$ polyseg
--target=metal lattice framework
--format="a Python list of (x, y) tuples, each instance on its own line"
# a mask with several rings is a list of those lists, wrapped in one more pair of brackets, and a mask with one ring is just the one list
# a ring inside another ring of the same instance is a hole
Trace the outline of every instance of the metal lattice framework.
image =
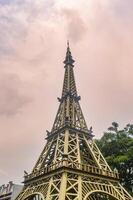
[(62, 94), (61, 98), (58, 99), (60, 103), (59, 107), (51, 132), (47, 132), (47, 142), (38, 160), (31, 173), (32, 174), (25, 174), (24, 185), (23, 191), (19, 195), (16, 200), (25, 200), (23, 199), (32, 200), (106, 200), (133, 200), (133, 199), (127, 192), (119, 183), (119, 176), (116, 171), (112, 171), (101, 153), (98, 148), (93, 139), (92, 130), (88, 130), (79, 102), (80, 98), (77, 94), (77, 91), (75, 82), (73, 69), (74, 65), (73, 66), (74, 61), (71, 55), (70, 49), (68, 44), (66, 56), (64, 63), (65, 65), (65, 73)]

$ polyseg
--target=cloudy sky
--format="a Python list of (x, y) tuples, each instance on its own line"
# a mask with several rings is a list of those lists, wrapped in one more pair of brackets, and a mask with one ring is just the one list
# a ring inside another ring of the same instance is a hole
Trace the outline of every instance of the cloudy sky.
[(58, 106), (57, 98), (61, 93), (64, 72), (63, 61), (65, 56), (67, 39), (69, 39), (73, 56), (76, 61), (74, 70), (79, 94), (82, 97), (81, 104), (88, 126), (93, 126), (94, 133), (96, 137), (100, 137), (107, 129), (110, 125), (112, 121), (117, 121), (122, 128), (128, 123), (133, 123), (133, 91), (133, 23), (133, 0), (49, 0), (0, 0), (0, 184), (7, 183), (10, 179), (19, 184), (23, 179), (23, 170), (30, 172), (44, 146), (46, 133), (46, 129), (50, 130), (54, 120)]

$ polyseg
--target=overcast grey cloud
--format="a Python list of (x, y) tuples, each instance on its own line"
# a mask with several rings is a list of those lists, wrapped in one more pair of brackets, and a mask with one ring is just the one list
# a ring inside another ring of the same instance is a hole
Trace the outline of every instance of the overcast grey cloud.
[(13, 74), (1, 74), (0, 81), (0, 115), (11, 116), (9, 115), (14, 115), (20, 112), (24, 105), (30, 102), (31, 101), (30, 96), (29, 98), (27, 93), (27, 97), (24, 93), (23, 95), (23, 84), (17, 75)]

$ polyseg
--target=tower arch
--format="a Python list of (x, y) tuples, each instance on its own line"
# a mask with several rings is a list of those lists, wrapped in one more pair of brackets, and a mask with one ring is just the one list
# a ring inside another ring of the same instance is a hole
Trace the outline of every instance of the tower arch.
[(34, 192), (33, 194), (28, 195), (23, 199), (26, 200), (44, 200), (44, 197), (42, 193), (38, 192)]
[(121, 200), (119, 198), (114, 195), (109, 193), (110, 192), (106, 192), (101, 190), (95, 190), (97, 191), (92, 191), (87, 194), (84, 199), (85, 200)]

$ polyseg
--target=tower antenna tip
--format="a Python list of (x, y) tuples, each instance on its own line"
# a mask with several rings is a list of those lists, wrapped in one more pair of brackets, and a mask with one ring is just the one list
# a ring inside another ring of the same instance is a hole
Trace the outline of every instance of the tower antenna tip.
[(67, 46), (69, 49), (69, 40), (67, 40)]

